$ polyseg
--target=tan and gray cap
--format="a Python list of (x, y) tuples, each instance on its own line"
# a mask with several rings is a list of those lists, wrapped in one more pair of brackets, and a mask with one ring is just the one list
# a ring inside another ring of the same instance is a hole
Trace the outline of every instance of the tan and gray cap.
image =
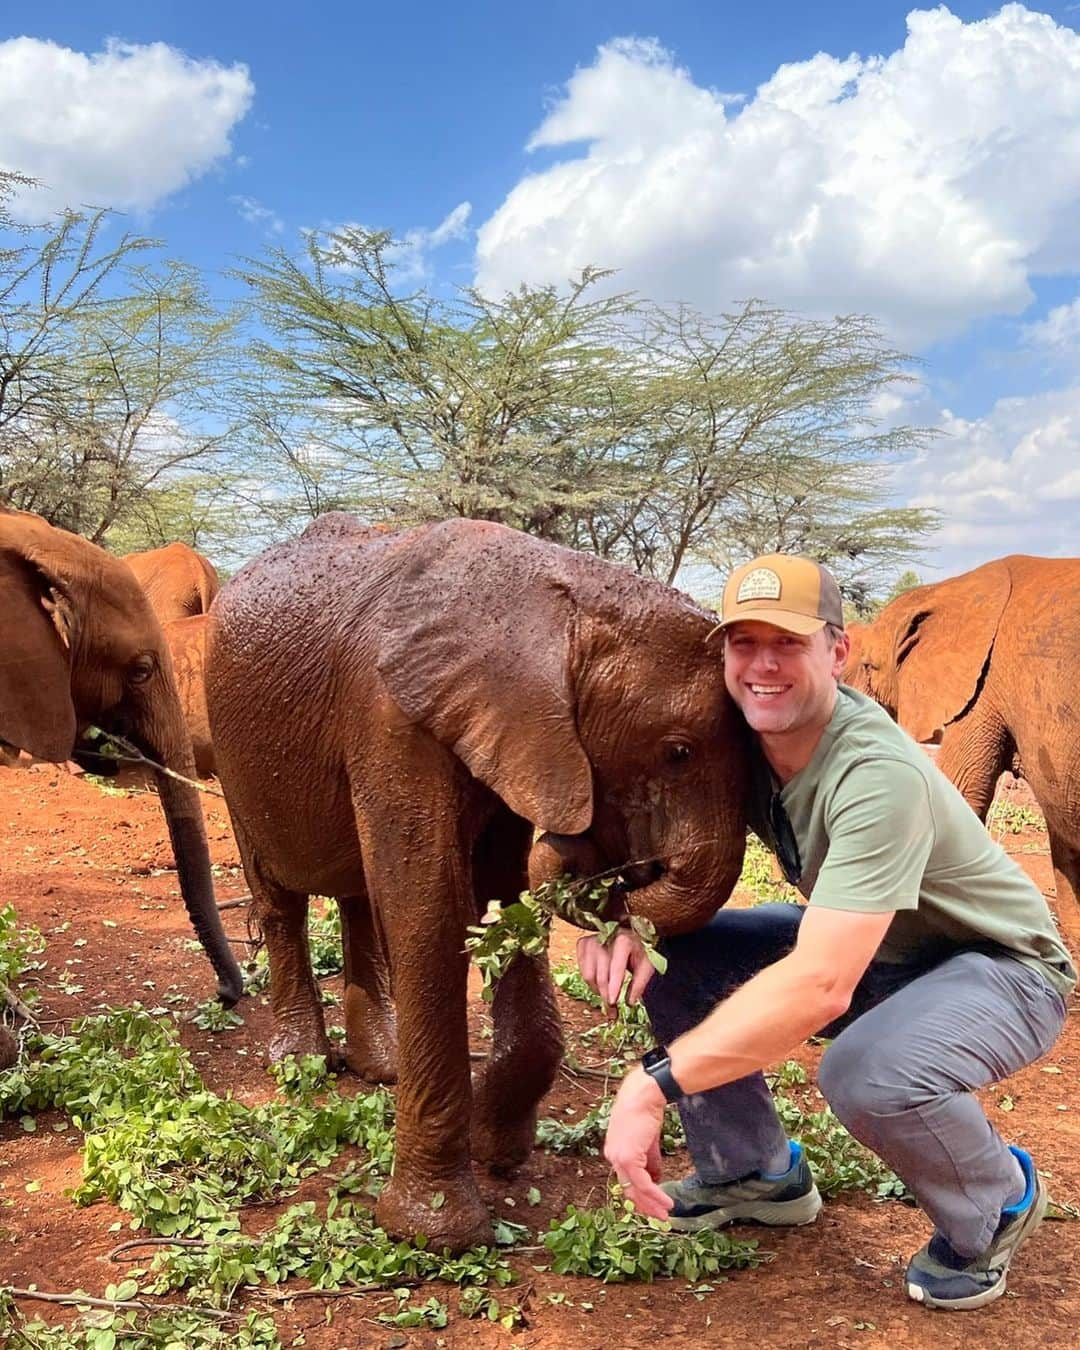
[(759, 557), (735, 569), (728, 580), (723, 595), (720, 628), (742, 621), (765, 622), (801, 635), (809, 635), (820, 630), (827, 622), (842, 629), (844, 625), (841, 594), (835, 580), (825, 568), (809, 559), (795, 555), (772, 554)]

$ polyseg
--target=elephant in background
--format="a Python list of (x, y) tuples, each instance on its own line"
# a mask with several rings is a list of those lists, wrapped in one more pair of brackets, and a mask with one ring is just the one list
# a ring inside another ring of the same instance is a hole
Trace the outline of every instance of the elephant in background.
[(166, 622), (162, 625), (165, 638), (169, 648), (178, 695), (192, 745), (196, 771), (200, 778), (212, 777), (215, 772), (215, 759), (207, 712), (204, 680), (209, 617), (205, 613)]
[(218, 575), (210, 561), (186, 544), (178, 541), (156, 549), (124, 555), (122, 560), (135, 575), (150, 601), (151, 606), (161, 623), (206, 613), (220, 587)]
[(1014, 555), (985, 564), (960, 576), (903, 593), (854, 639), (844, 681), (878, 700), (916, 741), (939, 741), (937, 766), (955, 783), (980, 817), (986, 819), (999, 775), (1018, 761), (1046, 819), (1062, 924), (1076, 936), (1080, 928), (1080, 722), (1080, 559), (1051, 559)]
[[(90, 724), (128, 738), (156, 762), (190, 777), (195, 767), (162, 630), (142, 589), (124, 563), (82, 538), (50, 525), (39, 516), (0, 508), (0, 610), (5, 620), (0, 645), (0, 740), (45, 760), (62, 763), (72, 758), (81, 735)], [(243, 993), (243, 976), (222, 927), (214, 897), (205, 832), (196, 789), (159, 772), (158, 789), (175, 856), (182, 894), (190, 919), (218, 977), (218, 997), (231, 1006)]]
[[(464, 940), (491, 898), (514, 899), (527, 884), (530, 856), (540, 876), (571, 866), (627, 868), (625, 906), (670, 933), (698, 928), (726, 900), (740, 872), (745, 832), (745, 725), (724, 690), (714, 618), (669, 588), (606, 562), (488, 523), (460, 519), (387, 535), (337, 513), (320, 517), (299, 539), (270, 549), (227, 584), (214, 604), (206, 684), (217, 765), (269, 957), (275, 1033), (270, 1053), (326, 1053), (329, 1047), (304, 935), (310, 894), (335, 896), (343, 919), (347, 1063), (368, 1079), (398, 1075), (396, 1167), (376, 1211), (387, 1230), (458, 1248), (491, 1238), (491, 1222), (477, 1192), (470, 1159), (507, 1172), (523, 1162), (533, 1147), (537, 1103), (552, 1082), (561, 1054), (561, 1030), (545, 958), (519, 958), (498, 985), (491, 1055), (470, 1090)], [(297, 741), (306, 747), (301, 773), (294, 754)], [(391, 983), (397, 1028), (386, 998)]]

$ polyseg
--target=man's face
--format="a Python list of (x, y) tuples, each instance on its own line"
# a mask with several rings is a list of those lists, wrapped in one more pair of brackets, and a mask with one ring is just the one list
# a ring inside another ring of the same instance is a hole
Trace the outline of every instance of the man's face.
[(725, 683), (751, 728), (760, 734), (776, 735), (825, 724), (831, 714), (833, 693), (847, 656), (848, 642), (846, 635), (833, 645), (823, 629), (809, 636), (796, 635), (766, 622), (744, 621), (727, 628), (725, 638)]

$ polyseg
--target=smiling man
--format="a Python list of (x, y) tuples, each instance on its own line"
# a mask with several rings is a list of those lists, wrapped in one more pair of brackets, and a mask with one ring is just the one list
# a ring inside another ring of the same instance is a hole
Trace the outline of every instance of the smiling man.
[[(901, 1176), (935, 1226), (932, 1238), (909, 1262), (905, 1281), (909, 1296), (931, 1308), (975, 1309), (1003, 1294), (1011, 1258), (1043, 1218), (1047, 1194), (1028, 1153), (1001, 1141), (972, 1092), (1015, 1071), (1048, 1050), (1059, 1034), (1076, 973), (1038, 890), (992, 839), (956, 789), (878, 705), (838, 683), (848, 652), (839, 589), (827, 570), (807, 559), (769, 554), (735, 570), (724, 591), (724, 677), (756, 740), (751, 824), (809, 903), (719, 911), (706, 929), (663, 942), (669, 969), (658, 977), (629, 931), (605, 948), (592, 936), (577, 943), (582, 976), (611, 1004), (630, 971), (629, 1001), (643, 997), (659, 1044), (624, 1080), (613, 1107), (604, 1153), (638, 1209), (687, 1230), (749, 1220), (774, 1225), (810, 1224), (822, 1204), (807, 1162), (781, 1126), (762, 1072), (814, 1033), (834, 1038), (821, 1061), (818, 1085), (845, 1126)], [(659, 1130), (666, 1102), (678, 1102), (696, 1172), (682, 1180), (660, 1184)]]

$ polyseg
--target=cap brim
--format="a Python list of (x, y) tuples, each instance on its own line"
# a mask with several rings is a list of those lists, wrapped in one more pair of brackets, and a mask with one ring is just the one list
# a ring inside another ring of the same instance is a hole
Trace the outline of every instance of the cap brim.
[(719, 626), (722, 630), (741, 622), (762, 622), (801, 635), (810, 635), (824, 628), (826, 620), (775, 608), (746, 608), (730, 618), (721, 620)]

